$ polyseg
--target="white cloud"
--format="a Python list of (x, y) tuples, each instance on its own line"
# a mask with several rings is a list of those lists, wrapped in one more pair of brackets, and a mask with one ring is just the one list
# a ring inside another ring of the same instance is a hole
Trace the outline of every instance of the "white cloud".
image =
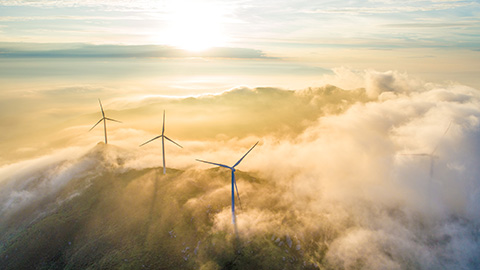
[[(68, 21), (73, 20), (77, 21), (92, 20), (104, 21), (121, 20), (133, 20), (137, 21), (141, 20), (145, 20), (145, 17), (137, 16), (123, 16), (119, 17), (111, 16), (78, 16), (60, 15), (55, 16), (4, 16), (0, 17), (0, 22), (18, 22), (33, 21), (60, 20)], [(149, 18), (152, 19), (154, 18)]]
[[(243, 104), (250, 104), (249, 110), (260, 109), (262, 105), (284, 106), (282, 110), (292, 112), (283, 101), (296, 102), (303, 99), (313, 106), (325, 107), (330, 104), (331, 108), (316, 115), (314, 120), (304, 122), (305, 128), (285, 131), (289, 136), (271, 130), (262, 134), (246, 133), (240, 136), (222, 134), (215, 138), (178, 140), (185, 149), (167, 148), (167, 166), (186, 170), (168, 176), (168, 185), (162, 186), (162, 195), (173, 201), (171, 207), (158, 208), (158, 211), (176, 211), (196, 229), (222, 239), (214, 248), (223, 249), (232, 239), (229, 172), (196, 162), (194, 157), (224, 163), (235, 162), (257, 140), (262, 141), (238, 167), (237, 178), (243, 209), (237, 210), (238, 230), (246, 244), (269, 243), (262, 247), (283, 254), (301, 254), (308, 262), (334, 268), (353, 268), (361, 266), (370, 269), (446, 268), (473, 269), (480, 263), (477, 257), (480, 246), (477, 238), (470, 236), (478, 234), (480, 195), (478, 162), (480, 158), (480, 95), (478, 90), (460, 85), (434, 85), (410, 79), (408, 75), (395, 71), (381, 72), (370, 70), (360, 72), (343, 69), (337, 79), (349, 78), (367, 88), (345, 91), (334, 88), (313, 89), (293, 92), (276, 89), (236, 89), (220, 95), (183, 99), (162, 100), (161, 106), (151, 100), (140, 100), (138, 109), (145, 105), (150, 113), (157, 106), (183, 109), (167, 114), (167, 132), (172, 132), (174, 140), (181, 133), (175, 124), (182, 119), (203, 124), (210, 121), (192, 108), (198, 107), (227, 115), (240, 114)], [(41, 183), (29, 186), (43, 188), (61, 185), (79, 176), (87, 169), (95, 175), (105, 166), (117, 171), (119, 175), (128, 172), (134, 175), (143, 169), (161, 166), (160, 144), (153, 144), (148, 148), (138, 149), (139, 137), (151, 138), (141, 127), (119, 129), (114, 133), (116, 141), (126, 149), (111, 148), (95, 150), (82, 159), (75, 158), (54, 164), (50, 162), (25, 162), (3, 168), (2, 175), (10, 175), (10, 183)], [(21, 198), (26, 202), (42, 193), (18, 185), (1, 196), (10, 206)], [(148, 186), (158, 180), (153, 173), (144, 173), (125, 186), (126, 195), (134, 186), (149, 191)], [(429, 152), (436, 148), (433, 175), (429, 176), (429, 158), (405, 156), (401, 153)], [(342, 102), (328, 102), (332, 96), (356, 97), (355, 102), (338, 111), (333, 108), (345, 106)], [(276, 111), (268, 110), (257, 114), (265, 122), (253, 124), (253, 118), (246, 118), (255, 127), (270, 124), (265, 114), (271, 113), (273, 118), (282, 117)], [(211, 263), (216, 257), (195, 257), (201, 263)], [(22, 165), (32, 169), (17, 175), (15, 169)], [(202, 242), (202, 246), (209, 246), (209, 239), (194, 239)], [(294, 121), (301, 121), (308, 115), (302, 114)], [(370, 94), (370, 98), (357, 94), (362, 91)], [(144, 197), (130, 198), (132, 204)], [(281, 122), (272, 124), (279, 129), (283, 126)], [(130, 104), (128, 111), (133, 112), (135, 107)], [(133, 215), (124, 210), (121, 215)], [(444, 134), (450, 122), (451, 128)], [(38, 171), (45, 172), (36, 177)]]
[[(411, 12), (425, 12), (454, 9), (461, 7), (467, 7), (475, 4), (474, 2), (456, 1), (427, 2), (425, 1), (407, 1), (406, 5), (403, 1), (401, 6), (397, 4), (400, 2), (384, 1), (369, 1), (374, 3), (372, 6), (364, 5), (357, 6), (353, 5), (348, 6), (334, 7), (320, 8), (313, 10), (306, 11), (306, 13), (322, 13), (329, 14), (327, 13), (356, 15), (363, 14), (389, 14)], [(414, 4), (421, 2), (421, 4), (416, 5)], [(409, 2), (414, 5), (408, 5)]]

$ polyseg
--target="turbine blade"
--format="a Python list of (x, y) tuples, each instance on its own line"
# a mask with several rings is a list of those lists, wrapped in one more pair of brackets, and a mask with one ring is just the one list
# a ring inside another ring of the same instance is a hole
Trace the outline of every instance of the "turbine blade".
[(442, 136), (445, 136), (450, 128), (452, 123), (452, 121), (450, 121), (449, 124), (444, 132)]
[(440, 140), (431, 153), (433, 155), (436, 151), (439, 146), (440, 145), (443, 138), (447, 133), (451, 126), (452, 122), (451, 120), (448, 126), (444, 132), (441, 138), (440, 139)]
[(140, 147), (150, 142), (162, 137), (162, 135), (158, 136), (138, 146), (140, 146)]
[(184, 148), (182, 146), (172, 140), (166, 136), (164, 136), (164, 138), (175, 144), (181, 148)]
[(258, 140), (255, 144), (255, 145), (252, 146), (241, 159), (236, 162), (238, 163), (234, 163), (236, 164), (231, 167), (234, 168), (239, 164), (240, 164), (240, 163), (245, 157), (246, 156), (247, 156), (250, 151), (260, 142)]
[(235, 178), (234, 180), (234, 183), (238, 199), (239, 203), (240, 209), (243, 209), (242, 206), (238, 190)]
[(117, 123), (121, 123), (123, 122), (110, 118), (104, 118), (111, 121), (119, 122)]
[(230, 169), (231, 169), (233, 168), (226, 165), (217, 163), (215, 163), (211, 162), (198, 159), (196, 159), (197, 161), (205, 163), (214, 165), (227, 168)]
[(99, 120), (89, 131), (90, 131), (95, 127), (103, 120), (105, 119), (103, 118)]
[(102, 104), (100, 100), (101, 99), (97, 99), (99, 100), (99, 102), (101, 109), (102, 115), (105, 119), (105, 116)]
[(163, 116), (163, 120), (162, 131), (162, 135), (164, 135), (165, 129), (165, 111), (164, 109)]

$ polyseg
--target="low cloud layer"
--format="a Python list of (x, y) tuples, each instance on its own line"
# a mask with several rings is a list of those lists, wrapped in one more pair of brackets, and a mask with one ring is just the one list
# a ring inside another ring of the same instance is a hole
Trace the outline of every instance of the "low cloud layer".
[[(4, 165), (0, 174), (0, 225), (11, 235), (22, 235), (23, 231), (14, 229), (11, 224), (23, 219), (42, 225), (49, 213), (77, 207), (94, 191), (104, 195), (101, 183), (111, 183), (112, 194), (92, 205), (92, 214), (82, 216), (86, 225), (77, 231), (71, 231), (65, 236), (68, 264), (77, 265), (79, 256), (91, 248), (83, 237), (101, 239), (95, 244), (106, 246), (103, 259), (128, 260), (154, 267), (154, 259), (145, 255), (154, 252), (171, 256), (170, 267), (213, 269), (254, 266), (260, 268), (360, 269), (475, 269), (479, 267), (480, 171), (478, 167), (480, 148), (480, 94), (478, 90), (460, 85), (436, 85), (413, 80), (408, 75), (396, 72), (367, 71), (354, 76), (358, 86), (345, 90), (332, 86), (293, 91), (270, 88), (238, 88), (216, 95), (174, 99), (159, 97), (113, 100), (106, 105), (110, 117), (123, 120), (146, 118), (126, 127), (111, 125), (109, 147), (100, 144), (91, 149), (101, 137), (101, 131), (81, 136), (74, 134), (82, 127), (89, 128), (89, 119), (98, 117), (93, 114), (77, 120), (83, 125), (58, 132), (70, 138), (58, 144), (76, 142), (78, 148), (56, 151), (37, 159)], [(233, 165), (258, 139), (259, 144), (238, 167), (237, 176), (242, 205), (237, 211), (238, 241), (231, 223), (229, 171), (193, 161), (197, 158)], [(155, 143), (141, 148), (137, 145), (160, 133), (162, 109), (167, 111), (166, 134), (185, 148), (166, 145), (168, 176), (161, 176), (161, 143)], [(117, 248), (121, 243), (143, 248), (144, 252), (132, 254)], [(11, 255), (8, 244), (0, 252)], [(139, 235), (143, 237), (133, 238), (127, 235)]]
[(195, 57), (218, 58), (262, 59), (269, 58), (263, 52), (258, 50), (245, 48), (232, 48), (226, 47), (212, 48), (202, 52), (191, 52), (179, 49), (171, 46), (161, 45), (100, 45), (73, 43), (60, 44), (56, 43), (52, 44), (28, 43), (0, 43), (0, 58), (46, 58), (50, 59), (63, 58), (158, 58), (182, 58)]

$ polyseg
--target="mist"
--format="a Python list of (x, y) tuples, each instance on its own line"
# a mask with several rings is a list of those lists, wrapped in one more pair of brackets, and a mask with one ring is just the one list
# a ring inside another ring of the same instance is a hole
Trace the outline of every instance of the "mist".
[[(209, 269), (478, 269), (480, 265), (480, 178), (479, 164), (480, 158), (480, 91), (457, 83), (435, 84), (421, 81), (398, 71), (381, 72), (372, 70), (357, 72), (338, 68), (333, 75), (324, 76), (325, 86), (298, 90), (289, 90), (270, 87), (239, 87), (219, 93), (187, 97), (172, 97), (139, 95), (102, 100), (107, 115), (124, 123), (108, 123), (110, 145), (104, 145), (102, 129), (87, 131), (99, 118), (100, 113), (94, 91), (87, 93), (60, 112), (39, 107), (35, 114), (53, 128), (40, 130), (36, 140), (21, 136), (29, 127), (4, 132), (5, 139), (16, 137), (1, 145), (10, 155), (2, 157), (0, 171), (0, 264), (9, 269), (34, 265), (68, 268), (104, 267)], [(257, 141), (261, 142), (239, 166), (236, 174), (242, 205), (237, 211), (237, 233), (231, 223), (229, 170), (196, 162), (195, 158), (232, 165)], [(137, 146), (161, 133), (163, 109), (166, 111), (166, 135), (182, 145), (184, 149), (166, 143), (166, 176), (162, 175), (161, 143), (157, 141), (141, 147)], [(35, 91), (30, 98), (38, 99), (67, 100), (75, 94), (61, 91)], [(24, 242), (33, 235), (37, 238), (28, 245)], [(41, 250), (47, 243), (51, 248)]]

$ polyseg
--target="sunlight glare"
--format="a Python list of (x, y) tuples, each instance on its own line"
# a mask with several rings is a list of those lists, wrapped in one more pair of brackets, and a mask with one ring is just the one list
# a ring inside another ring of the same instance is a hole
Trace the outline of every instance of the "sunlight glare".
[(201, 3), (190, 1), (180, 1), (171, 6), (170, 16), (168, 18), (168, 27), (164, 41), (168, 44), (185, 50), (194, 51), (202, 51), (214, 47), (223, 46), (225, 43), (225, 37), (222, 30), (222, 21), (224, 14), (219, 6), (205, 3)]

